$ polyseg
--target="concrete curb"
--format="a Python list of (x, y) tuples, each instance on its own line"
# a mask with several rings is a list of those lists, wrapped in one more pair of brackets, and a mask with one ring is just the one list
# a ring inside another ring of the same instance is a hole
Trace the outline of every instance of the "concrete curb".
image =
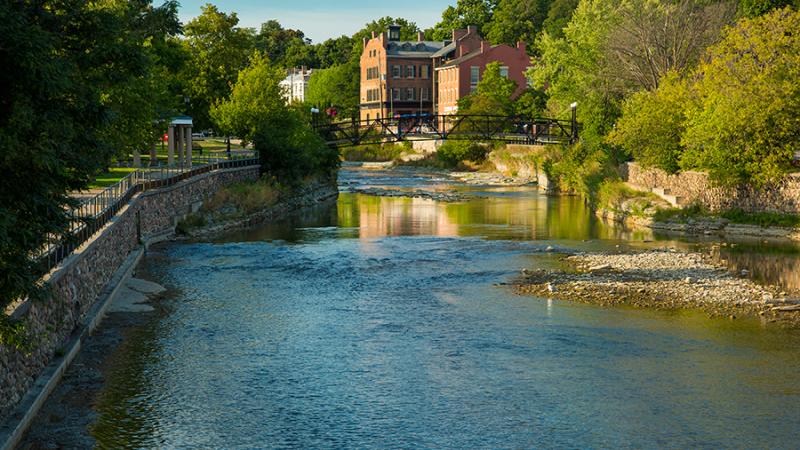
[(144, 254), (144, 248), (140, 247), (131, 252), (112, 278), (100, 293), (99, 299), (89, 311), (82, 327), (74, 333), (65, 346), (65, 355), (50, 362), (29, 389), (14, 411), (0, 428), (0, 450), (12, 450), (18, 445), (52, 391), (57, 387), (67, 369), (79, 352), (84, 342), (102, 321), (109, 306), (123, 284), (132, 274)]

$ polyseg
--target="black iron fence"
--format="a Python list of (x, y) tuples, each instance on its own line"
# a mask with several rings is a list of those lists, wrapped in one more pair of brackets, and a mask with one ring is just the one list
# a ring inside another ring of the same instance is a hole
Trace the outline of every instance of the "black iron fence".
[(335, 147), (409, 140), (452, 139), (492, 141), (502, 141), (510, 143), (541, 144), (554, 144), (575, 143), (578, 135), (578, 124), (573, 120), (564, 120), (545, 118), (530, 118), (518, 116), (476, 115), (411, 115), (398, 117), (367, 120), (352, 120), (333, 123), (314, 124), (315, 130), (322, 135), (328, 144)]
[(60, 263), (105, 226), (136, 194), (149, 190), (170, 186), (189, 178), (216, 170), (250, 166), (259, 164), (258, 158), (239, 158), (241, 159), (219, 160), (191, 168), (163, 167), (135, 170), (115, 184), (106, 188), (98, 194), (80, 201), (80, 205), (70, 211), (71, 220), (69, 232), (64, 236), (52, 237), (36, 258), (42, 275), (48, 272)]

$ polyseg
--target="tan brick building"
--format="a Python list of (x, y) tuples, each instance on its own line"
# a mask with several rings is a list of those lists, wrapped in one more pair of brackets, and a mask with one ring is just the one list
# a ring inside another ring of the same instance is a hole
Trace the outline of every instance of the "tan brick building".
[(361, 60), (360, 117), (362, 121), (411, 114), (429, 114), (433, 112), (434, 85), (433, 80), (433, 55), (444, 47), (444, 42), (425, 41), (423, 34), (419, 33), (417, 41), (400, 41), (400, 26), (391, 26), (387, 33), (382, 33), (365, 42)]

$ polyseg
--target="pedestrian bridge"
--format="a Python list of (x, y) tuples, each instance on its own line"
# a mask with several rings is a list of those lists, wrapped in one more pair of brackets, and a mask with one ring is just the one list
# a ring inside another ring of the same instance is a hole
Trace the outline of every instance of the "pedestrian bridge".
[(575, 120), (564, 120), (545, 118), (529, 118), (517, 116), (477, 115), (409, 115), (400, 117), (364, 120), (352, 119), (348, 121), (325, 123), (316, 122), (312, 124), (314, 128), (326, 141), (332, 147), (338, 148), (358, 145), (419, 140), (459, 140), (500, 141), (516, 144), (567, 144), (576, 142), (579, 128)]

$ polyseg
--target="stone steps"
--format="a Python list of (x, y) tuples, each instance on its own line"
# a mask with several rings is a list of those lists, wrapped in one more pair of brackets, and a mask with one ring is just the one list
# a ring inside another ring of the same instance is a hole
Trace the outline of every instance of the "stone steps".
[(685, 203), (684, 199), (683, 197), (671, 194), (671, 190), (659, 187), (655, 187), (651, 189), (651, 192), (655, 194), (669, 203), (674, 207), (682, 207)]

